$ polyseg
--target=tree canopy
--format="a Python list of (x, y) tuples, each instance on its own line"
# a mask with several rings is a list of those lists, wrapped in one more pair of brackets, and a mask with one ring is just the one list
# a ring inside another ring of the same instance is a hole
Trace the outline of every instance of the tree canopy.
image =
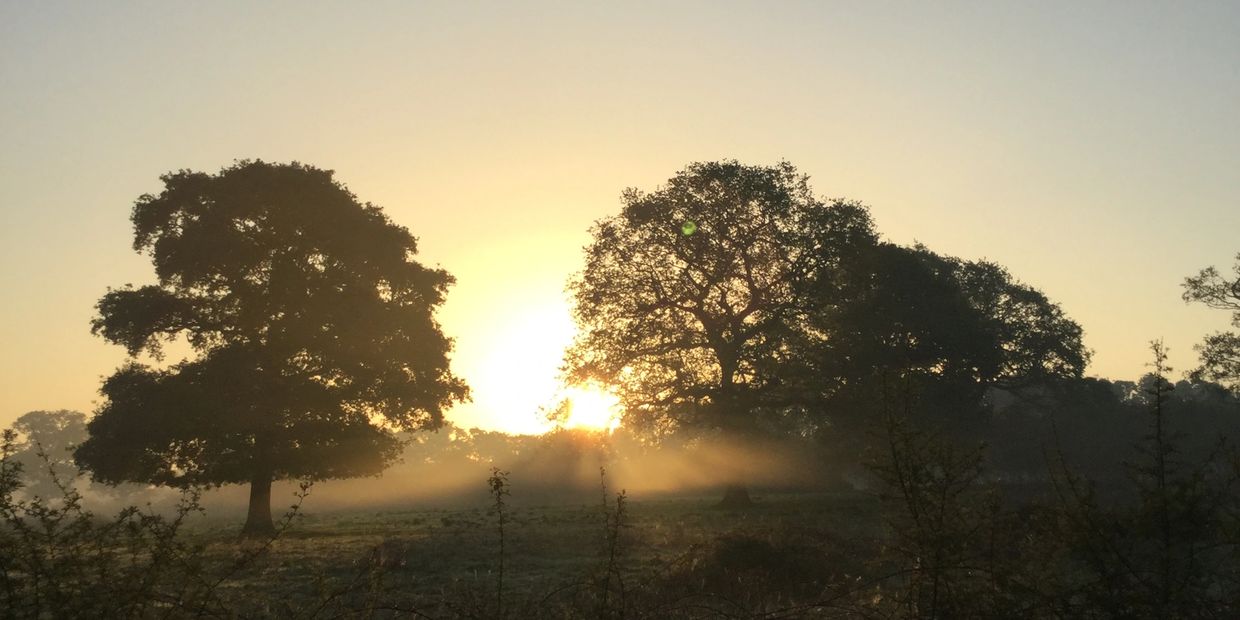
[(17, 418), (10, 427), (17, 441), (14, 447), (13, 461), (21, 465), (26, 483), (25, 492), (44, 497), (54, 497), (63, 492), (62, 486), (72, 486), (77, 472), (70, 450), (81, 442), (86, 436), (86, 415), (78, 411), (64, 410), (41, 411), (29, 411)]
[(984, 312), (973, 304), (954, 276), (952, 264), (923, 249), (910, 249), (882, 242), (864, 250), (826, 286), (812, 289), (810, 322), (812, 342), (808, 346), (815, 371), (813, 381), (832, 411), (831, 425), (852, 434), (861, 431), (857, 426), (898, 383), (906, 388), (916, 383), (919, 401), (956, 405), (974, 403), (980, 396), (980, 390), (997, 376), (1002, 359)]
[(1017, 388), (1056, 378), (1080, 378), (1088, 359), (1080, 327), (1037, 290), (1016, 280), (998, 264), (940, 256), (920, 245), (910, 248), (880, 241), (865, 207), (855, 202), (815, 199), (807, 178), (785, 162), (768, 168), (733, 162), (693, 163), (652, 193), (627, 189), (620, 214), (596, 223), (583, 270), (570, 283), (580, 335), (567, 357), (570, 380), (600, 380), (618, 387), (630, 424), (657, 432), (694, 425), (744, 432), (781, 425), (802, 432), (840, 425), (872, 412), (878, 386), (886, 379), (914, 380), (939, 410), (976, 406), (987, 387)]
[[(1203, 269), (1197, 275), (1185, 279), (1183, 297), (1186, 302), (1198, 302), (1213, 308), (1231, 312), (1231, 325), (1240, 330), (1240, 253), (1237, 253), (1233, 279), (1225, 278), (1214, 266)], [(1196, 379), (1205, 379), (1220, 382), (1240, 395), (1240, 333), (1234, 332), (1217, 332), (1206, 336), (1202, 344), (1196, 346), (1200, 356), (1201, 364), (1193, 373)]]
[(819, 436), (833, 440), (840, 454), (854, 452), (863, 433), (875, 415), (885, 411), (930, 418), (933, 425), (974, 432), (987, 414), (984, 396), (995, 388), (1018, 393), (1081, 377), (1090, 355), (1083, 345), (1081, 328), (1041, 292), (1013, 278), (1007, 270), (989, 261), (967, 261), (934, 253), (920, 244), (910, 247), (881, 243), (861, 249), (824, 285), (815, 283), (808, 287), (809, 327), (804, 350), (812, 370), (804, 378), (819, 394)]
[[(76, 458), (102, 482), (141, 481), (173, 485), (252, 483), (251, 524), (264, 521), (255, 504), (268, 503), (270, 480), (294, 477), (335, 478), (378, 473), (399, 451), (394, 431), (438, 427), (446, 407), (467, 397), (467, 388), (449, 369), (450, 342), (433, 316), (453, 279), (447, 272), (416, 262), (416, 240), (405, 228), (392, 223), (377, 206), (361, 202), (327, 171), (305, 165), (242, 161), (214, 175), (185, 170), (163, 176), (163, 192), (139, 197), (133, 209), (134, 248), (153, 260), (158, 284), (110, 290), (98, 303), (91, 330), (136, 357), (105, 380), (101, 390), (105, 400), (89, 424), (90, 438), (76, 451)], [(184, 337), (196, 355), (163, 369), (138, 361), (139, 354), (161, 355), (163, 344)]]
[(857, 204), (840, 201), (826, 203), (815, 198), (805, 176), (786, 163), (771, 167), (746, 166), (735, 162), (693, 163), (655, 191), (625, 190), (621, 214), (597, 222), (582, 271), (570, 283), (580, 335), (568, 355), (568, 376), (575, 381), (597, 380), (617, 387), (630, 423), (660, 432), (687, 425), (740, 429), (754, 426), (753, 412), (763, 406), (785, 404), (795, 388), (787, 382), (785, 358), (794, 349), (803, 310), (800, 288), (810, 274), (837, 265), (848, 248), (876, 241), (867, 211)]

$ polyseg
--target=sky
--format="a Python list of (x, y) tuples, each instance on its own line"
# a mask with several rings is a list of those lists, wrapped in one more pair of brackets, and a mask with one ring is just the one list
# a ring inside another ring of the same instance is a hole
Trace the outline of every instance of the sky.
[(592, 221), (618, 213), (623, 188), (654, 189), (690, 162), (723, 159), (763, 165), (788, 160), (809, 176), (818, 194), (866, 202), (886, 240), (906, 244), (920, 241), (939, 253), (998, 262), (1057, 302), (1084, 327), (1093, 376), (1132, 379), (1145, 372), (1150, 339), (1164, 338), (1176, 372), (1191, 369), (1201, 335), (1228, 327), (1226, 314), (1182, 302), (1182, 279), (1211, 264), (1228, 271), (1240, 245), (1240, 3), (1048, 2), (903, 3), (887, 2), (457, 2), (75, 3), (0, 1), (0, 426), (31, 409), (94, 409), (100, 380), (124, 361), (124, 351), (88, 333), (94, 303), (109, 287), (154, 280), (149, 260), (133, 252), (129, 212), (138, 195), (160, 190), (159, 174), (182, 168), (214, 172), (238, 159), (295, 160), (330, 169), (361, 199), (377, 204), (420, 239), (420, 260), (446, 269), (458, 278), (439, 317), (456, 344), (452, 367), (473, 387), (474, 401), (448, 413), (457, 424), (526, 433), (545, 427), (537, 410), (555, 392), (560, 353), (573, 336), (563, 284), (579, 268)]

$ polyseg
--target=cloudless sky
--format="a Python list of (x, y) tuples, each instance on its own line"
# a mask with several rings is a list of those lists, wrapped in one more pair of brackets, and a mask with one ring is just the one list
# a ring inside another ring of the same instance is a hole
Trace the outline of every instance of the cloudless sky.
[(149, 260), (132, 252), (129, 211), (137, 195), (160, 190), (159, 174), (180, 168), (215, 171), (237, 159), (296, 160), (330, 169), (363, 200), (378, 204), (421, 239), (421, 261), (445, 267), (458, 278), (440, 318), (457, 345), (453, 366), (474, 388), (475, 402), (450, 413), (459, 424), (519, 431), (538, 428), (537, 408), (553, 391), (560, 351), (572, 336), (562, 286), (578, 266), (592, 221), (617, 212), (623, 187), (653, 189), (690, 161), (732, 158), (756, 165), (787, 159), (808, 175), (819, 194), (865, 201), (887, 240), (923, 243), (941, 253), (996, 261), (1058, 302), (1085, 328), (1093, 375), (1131, 380), (1146, 370), (1148, 340), (1164, 336), (1176, 371), (1191, 369), (1201, 335), (1227, 327), (1226, 314), (1181, 302), (1181, 280), (1210, 264), (1229, 271), (1240, 240), (1240, 3), (1185, 3), (591, 2), (297, 3), (0, 2), (0, 426), (32, 409), (92, 409), (101, 377), (123, 362), (124, 352), (88, 334), (94, 303), (107, 287), (153, 280)]

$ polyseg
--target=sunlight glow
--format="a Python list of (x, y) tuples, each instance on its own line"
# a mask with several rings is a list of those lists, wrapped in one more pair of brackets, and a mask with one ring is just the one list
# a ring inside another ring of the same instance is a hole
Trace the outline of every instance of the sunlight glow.
[(568, 402), (568, 411), (562, 425), (568, 428), (580, 428), (589, 430), (612, 431), (620, 425), (620, 413), (619, 400), (614, 394), (595, 387), (573, 387), (565, 390), (565, 396)]
[[(485, 326), (461, 340), (460, 354), (454, 360), (472, 390), (473, 402), (452, 410), (451, 421), (465, 428), (478, 426), (520, 434), (542, 434), (558, 427), (595, 431), (610, 431), (619, 426), (618, 399), (602, 386), (593, 383), (573, 386), (560, 384), (559, 373), (565, 350), (571, 343), (576, 330), (567, 299), (558, 294), (558, 277), (540, 291), (528, 284), (509, 290), (471, 290), (464, 286), (462, 299), (478, 309), (472, 322)], [(504, 308), (502, 320), (494, 320), (496, 307)], [(513, 272), (511, 280), (516, 280), (519, 274)]]
[(550, 430), (552, 425), (546, 420), (545, 411), (556, 401), (560, 387), (556, 377), (564, 350), (571, 342), (575, 329), (566, 307), (548, 306), (530, 306), (513, 311), (509, 321), (492, 323), (493, 332), (481, 341), (480, 360), (474, 361), (465, 356), (462, 364), (467, 381), (472, 387), (477, 415), (475, 419), (506, 432), (537, 434)]

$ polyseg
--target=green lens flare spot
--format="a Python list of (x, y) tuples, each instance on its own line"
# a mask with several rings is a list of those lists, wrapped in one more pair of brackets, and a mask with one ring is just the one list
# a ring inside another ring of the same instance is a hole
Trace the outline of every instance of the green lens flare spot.
[(681, 231), (683, 235), (687, 236), (691, 236), (696, 232), (698, 228), (696, 223), (691, 220), (686, 220), (681, 227)]

